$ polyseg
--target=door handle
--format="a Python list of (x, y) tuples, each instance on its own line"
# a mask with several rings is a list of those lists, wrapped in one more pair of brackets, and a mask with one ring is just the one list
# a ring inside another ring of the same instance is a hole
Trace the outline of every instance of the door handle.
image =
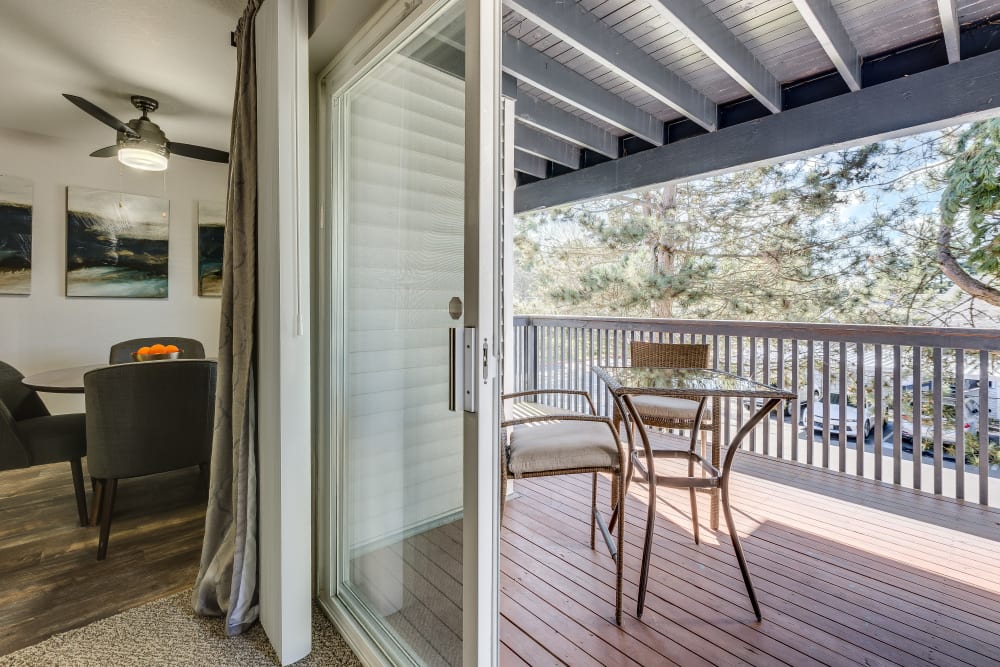
[(457, 328), (451, 327), (448, 332), (448, 343), (449, 347), (448, 358), (448, 407), (449, 411), (456, 411), (457, 400), (458, 366), (461, 362), (461, 352), (458, 348), (457, 341)]

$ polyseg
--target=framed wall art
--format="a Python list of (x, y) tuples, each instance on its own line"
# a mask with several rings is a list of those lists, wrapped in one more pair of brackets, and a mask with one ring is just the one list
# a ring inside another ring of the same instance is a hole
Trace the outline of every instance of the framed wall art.
[(29, 295), (31, 286), (32, 245), (33, 183), (25, 179), (0, 174), (0, 295)]
[(198, 296), (222, 296), (222, 269), (225, 227), (225, 204), (221, 202), (198, 201)]
[(67, 190), (67, 249), (66, 296), (78, 297), (166, 298), (168, 294), (169, 226), (169, 201), (161, 198), (71, 186)]

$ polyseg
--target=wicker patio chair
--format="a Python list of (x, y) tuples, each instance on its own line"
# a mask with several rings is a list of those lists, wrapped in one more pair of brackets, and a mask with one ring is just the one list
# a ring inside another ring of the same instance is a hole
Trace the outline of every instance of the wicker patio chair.
[[(670, 368), (709, 368), (710, 348), (709, 344), (633, 342), (630, 347), (631, 365)], [(633, 396), (632, 401), (644, 424), (648, 427), (675, 429), (689, 429), (693, 427), (699, 401), (661, 396)], [(701, 424), (702, 456), (706, 455), (705, 434), (711, 433), (711, 462), (717, 469), (721, 462), (721, 401), (719, 397), (713, 397), (709, 405), (705, 406)], [(718, 528), (718, 496), (713, 492), (711, 505), (710, 522), (713, 530)], [(622, 417), (616, 408), (613, 414), (615, 431), (619, 429)], [(653, 453), (655, 458), (658, 450), (654, 448)]]
[(587, 392), (570, 390), (535, 390), (502, 395), (504, 400), (549, 394), (585, 396), (590, 414), (558, 412), (554, 414), (534, 415), (504, 420), (501, 425), (500, 470), (501, 478), (500, 501), (500, 520), (502, 525), (508, 476), (516, 479), (587, 473), (592, 474), (591, 549), (595, 548), (596, 529), (598, 525), (616, 565), (616, 595), (615, 622), (620, 625), (622, 620), (622, 596), (624, 529), (620, 521), (616, 544), (612, 542), (611, 534), (597, 506), (597, 473), (610, 473), (611, 479), (612, 509), (616, 511), (624, 508), (624, 474), (627, 458), (626, 451), (610, 419), (598, 416), (592, 399)]

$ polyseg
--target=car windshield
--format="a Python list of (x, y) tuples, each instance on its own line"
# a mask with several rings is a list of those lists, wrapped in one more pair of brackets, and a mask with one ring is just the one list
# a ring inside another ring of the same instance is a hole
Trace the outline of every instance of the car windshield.
[[(840, 393), (832, 393), (828, 396), (830, 397), (829, 403), (833, 405), (840, 405)], [(856, 407), (857, 405), (856, 400), (851, 396), (847, 396), (846, 400), (846, 404), (850, 407)]]

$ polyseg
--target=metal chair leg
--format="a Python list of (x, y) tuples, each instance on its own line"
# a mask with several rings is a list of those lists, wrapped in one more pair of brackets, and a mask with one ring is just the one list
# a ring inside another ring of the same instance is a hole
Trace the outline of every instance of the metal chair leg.
[(646, 592), (649, 566), (650, 562), (652, 541), (656, 512), (656, 491), (655, 480), (651, 474), (648, 481), (649, 487), (648, 509), (647, 516), (646, 530), (640, 575), (639, 588), (637, 598), (637, 618), (641, 619), (644, 606), (644, 601)]
[[(689, 489), (691, 512), (691, 518), (693, 526), (693, 534), (695, 544), (699, 544), (699, 526), (697, 500), (696, 489), (692, 485)], [(694, 459), (689, 457), (688, 464), (688, 477), (692, 478), (694, 474)]]
[(622, 623), (622, 616), (623, 594), (622, 590), (623, 580), (624, 544), (624, 504), (625, 500), (624, 491), (624, 485), (621, 479), (621, 470), (618, 475), (614, 477), (615, 481), (614, 487), (617, 492), (616, 505), (616, 509), (620, 510), (622, 518), (619, 528), (617, 538), (616, 579), (616, 624), (620, 626)]
[(597, 506), (597, 474), (595, 471), (592, 475), (592, 500), (590, 528), (590, 544), (592, 551), (595, 547), (596, 520)]
[(507, 478), (506, 474), (501, 474), (500, 487), (500, 495), (499, 502), (500, 508), (499, 519), (499, 523), (502, 528), (502, 524), (504, 515), (507, 484)]
[(723, 480), (721, 498), (728, 529), (741, 572), (757, 621), (761, 621), (762, 617), (746, 561), (738, 535), (730, 506), (728, 482), (728, 475)]

